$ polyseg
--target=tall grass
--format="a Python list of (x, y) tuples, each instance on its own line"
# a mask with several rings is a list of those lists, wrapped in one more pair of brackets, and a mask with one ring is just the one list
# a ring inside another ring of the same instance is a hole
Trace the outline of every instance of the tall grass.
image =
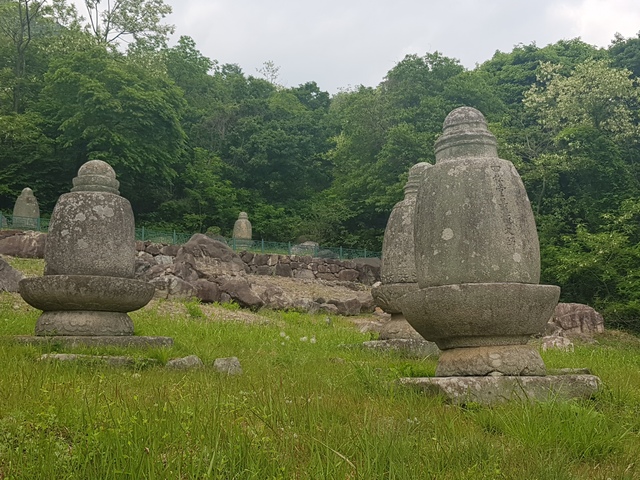
[[(640, 479), (640, 341), (635, 337), (613, 333), (600, 337), (598, 345), (579, 345), (574, 353), (544, 352), (548, 367), (590, 367), (603, 381), (604, 387), (594, 400), (459, 407), (396, 385), (395, 380), (404, 375), (433, 375), (436, 361), (405, 358), (401, 354), (343, 347), (370, 339), (338, 316), (328, 326), (323, 317), (292, 312), (265, 312), (248, 321), (223, 319), (238, 312), (216, 309), (222, 320), (213, 320), (210, 308), (196, 303), (178, 304), (172, 317), (161, 304), (156, 303), (132, 315), (139, 334), (174, 336), (174, 348), (149, 351), (116, 349), (75, 349), (83, 353), (107, 353), (154, 357), (162, 363), (173, 357), (196, 354), (205, 362), (205, 369), (177, 371), (140, 362), (131, 368), (40, 361), (39, 356), (54, 347), (20, 346), (5, 338), (0, 346), (0, 478), (5, 479), (164, 479), (409, 479), (426, 478), (449, 479)], [(0, 335), (31, 334), (38, 314), (14, 294), (0, 294)], [(235, 377), (217, 373), (211, 366), (216, 357), (238, 356), (245, 374)]]

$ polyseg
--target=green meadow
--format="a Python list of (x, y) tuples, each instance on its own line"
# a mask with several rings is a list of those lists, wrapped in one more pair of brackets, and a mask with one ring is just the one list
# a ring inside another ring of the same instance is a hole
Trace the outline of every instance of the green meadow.
[[(603, 388), (590, 400), (503, 404), (489, 407), (477, 405), (456, 406), (395, 384), (401, 376), (433, 376), (436, 363), (433, 359), (411, 359), (395, 353), (344, 347), (372, 339), (372, 333), (361, 333), (350, 319), (279, 311), (242, 312), (237, 306), (155, 301), (133, 315), (137, 334), (171, 336), (176, 343), (169, 349), (144, 350), (111, 348), (63, 350), (77, 353), (129, 355), (139, 359), (133, 367), (112, 367), (91, 362), (69, 363), (39, 360), (42, 354), (62, 350), (54, 344), (49, 347), (17, 345), (10, 336), (32, 334), (39, 311), (28, 306), (17, 294), (1, 293), (0, 302), (0, 479), (512, 479), (640, 479), (640, 338), (614, 330), (597, 337), (597, 344), (577, 344), (574, 352), (547, 351), (542, 354), (549, 368), (587, 367), (602, 380)], [(211, 366), (216, 358), (238, 356), (245, 373), (236, 377), (220, 374)], [(162, 367), (170, 358), (197, 354), (206, 366), (193, 370), (172, 370)], [(42, 267), (38, 261), (12, 260), (13, 265), (30, 274), (39, 274)]]

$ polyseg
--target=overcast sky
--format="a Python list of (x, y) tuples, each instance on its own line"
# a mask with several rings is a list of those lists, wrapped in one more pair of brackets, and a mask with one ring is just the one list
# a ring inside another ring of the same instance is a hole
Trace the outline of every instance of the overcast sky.
[(587, 43), (607, 47), (617, 31), (626, 37), (635, 37), (640, 29), (640, 0), (326, 0), (320, 1), (292, 0), (164, 0), (173, 7), (173, 13), (166, 21), (176, 26), (175, 40), (181, 35), (192, 36), (202, 54), (221, 63), (237, 63), (246, 74), (256, 75), (263, 62), (270, 60), (280, 67), (280, 83), (290, 88), (309, 81), (316, 81), (321, 89), (334, 93), (343, 88), (360, 85), (374, 86), (380, 83), (388, 71), (408, 53), (421, 55), (437, 50), (447, 56), (459, 59), (464, 66), (470, 69), (492, 57), (496, 50), (508, 52), (516, 45), (535, 43), (541, 47), (559, 40), (580, 37)]

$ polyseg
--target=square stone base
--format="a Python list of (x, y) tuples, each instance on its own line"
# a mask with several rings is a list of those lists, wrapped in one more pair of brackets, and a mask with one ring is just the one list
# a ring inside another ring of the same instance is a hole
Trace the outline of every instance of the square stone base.
[(451, 403), (458, 404), (477, 403), (486, 405), (511, 401), (546, 401), (556, 399), (573, 399), (588, 398), (597, 392), (600, 384), (600, 378), (594, 375), (575, 374), (571, 375), (523, 376), (429, 377), (403, 378), (399, 379), (400, 384), (416, 388), (430, 395), (443, 395)]
[(362, 344), (365, 348), (382, 351), (393, 350), (399, 351), (406, 355), (406, 356), (420, 358), (433, 357), (435, 358), (439, 356), (441, 352), (435, 343), (424, 340), (408, 339), (389, 339), (385, 340), (381, 340), (367, 341)]
[(173, 338), (169, 337), (160, 337), (124, 335), (122, 336), (19, 336), (13, 337), (16, 342), (24, 344), (35, 345), (60, 345), (66, 347), (102, 347), (106, 346), (117, 347), (152, 348), (168, 347), (173, 347)]

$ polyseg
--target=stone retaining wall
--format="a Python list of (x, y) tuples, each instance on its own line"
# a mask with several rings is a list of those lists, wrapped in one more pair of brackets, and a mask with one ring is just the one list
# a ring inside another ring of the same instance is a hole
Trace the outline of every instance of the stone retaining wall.
[[(380, 260), (374, 258), (349, 260), (327, 259), (296, 255), (260, 254), (244, 251), (237, 253), (245, 264), (247, 273), (262, 275), (272, 275), (304, 279), (336, 281), (357, 282), (367, 285), (372, 285), (380, 279)], [(175, 257), (180, 246), (176, 245), (166, 245), (137, 241), (136, 245), (137, 251), (143, 251), (155, 257)], [(156, 262), (160, 264), (170, 263), (170, 258), (156, 258)]]

